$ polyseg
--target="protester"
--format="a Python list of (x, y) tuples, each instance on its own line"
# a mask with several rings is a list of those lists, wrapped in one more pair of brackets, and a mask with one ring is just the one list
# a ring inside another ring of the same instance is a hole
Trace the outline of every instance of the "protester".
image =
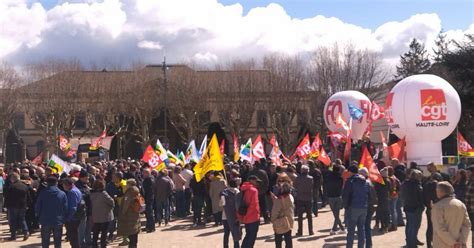
[(397, 210), (397, 204), (400, 192), (400, 188), (401, 184), (397, 177), (394, 175), (394, 171), (393, 167), (389, 166), (387, 168), (390, 184), (390, 198), (389, 202), (390, 218), (390, 226), (388, 230), (389, 232), (393, 231), (397, 231), (398, 227), (398, 218), (399, 218)]
[(91, 244), (92, 240), (91, 239), (92, 223), (91, 219), (92, 211), (90, 196), (90, 192), (91, 188), (89, 186), (89, 173), (82, 169), (79, 175), (79, 180), (74, 184), (80, 191), (82, 195), (82, 199), (85, 203), (86, 211), (85, 215), (81, 216), (79, 228), (79, 239), (81, 247), (85, 247), (90, 244)]
[(138, 234), (140, 231), (141, 224), (140, 221), (140, 213), (135, 209), (134, 205), (137, 204), (137, 198), (139, 195), (139, 190), (135, 179), (129, 179), (126, 181), (127, 189), (124, 195), (123, 202), (120, 207), (118, 219), (118, 225), (117, 232), (119, 236), (128, 237), (129, 241), (128, 248), (136, 248), (138, 244)]
[(461, 200), (459, 201), (464, 202), (464, 200), (467, 188), (467, 173), (465, 169), (459, 169), (457, 171), (453, 181), (454, 192), (456, 199)]
[(424, 204), (426, 208), (427, 225), (426, 236), (426, 243), (428, 248), (432, 248), (433, 235), (433, 231), (432, 218), (431, 213), (432, 205), (438, 201), (437, 195), (436, 192), (436, 185), (443, 180), (439, 173), (433, 173), (432, 175), (427, 178), (423, 185), (423, 190)]
[(293, 220), (294, 208), (294, 202), (293, 198), (291, 194), (291, 184), (282, 180), (281, 182), (277, 182), (279, 185), (279, 190), (278, 194), (273, 197), (273, 206), (271, 214), (271, 221), (273, 225), (273, 229), (275, 234), (275, 242), (276, 248), (281, 248), (284, 239), (286, 248), (293, 248), (292, 239)]
[[(394, 174), (401, 184), (404, 182), (407, 177), (406, 168), (404, 164), (400, 163), (398, 159), (392, 159), (391, 161), (391, 165), (394, 169)], [(398, 197), (396, 205), (398, 227), (405, 226), (402, 209), (403, 205), (404, 205), (402, 197)]]
[(176, 166), (173, 176), (173, 182), (175, 186), (175, 195), (176, 211), (176, 215), (178, 218), (182, 218), (186, 216), (185, 197), (185, 185), (187, 182), (186, 180), (181, 173), (182, 172), (182, 168), (180, 166)]
[(79, 226), (82, 218), (84, 218), (86, 209), (85, 203), (82, 197), (82, 194), (79, 189), (75, 186), (72, 178), (65, 178), (62, 185), (67, 197), (68, 201), (68, 210), (65, 225), (69, 242), (72, 248), (80, 248), (79, 231)]
[(308, 222), (308, 232), (310, 236), (314, 234), (313, 230), (312, 211), (312, 207), (313, 189), (314, 185), (313, 181), (313, 177), (309, 175), (309, 167), (304, 164), (301, 168), (301, 174), (295, 179), (294, 184), (295, 189), (296, 193), (296, 211), (298, 218), (298, 228), (296, 236), (302, 236), (303, 232), (303, 214), (306, 213), (306, 217)]
[(108, 229), (109, 234), (108, 239), (112, 241), (114, 237), (113, 234), (115, 232), (117, 224), (117, 220), (119, 212), (119, 208), (121, 204), (125, 190), (126, 190), (126, 182), (123, 178), (123, 173), (119, 171), (114, 172), (110, 171), (108, 175), (111, 175), (111, 180), (106, 186), (106, 190), (109, 195), (113, 198), (115, 203), (114, 211), (114, 218), (110, 224), (109, 227), (109, 231)]
[(406, 215), (407, 223), (405, 231), (406, 238), (407, 248), (417, 247), (419, 245), (423, 245), (423, 243), (419, 242), (417, 238), (417, 235), (421, 224), (424, 207), (423, 189), (421, 185), (421, 181), (422, 175), (418, 170), (413, 170), (410, 175), (410, 178), (402, 184), (401, 188), (404, 205), (404, 210)]
[(335, 235), (338, 230), (339, 230), (341, 234), (345, 233), (345, 229), (340, 219), (340, 211), (343, 207), (343, 201), (341, 195), (342, 195), (343, 181), (341, 173), (342, 173), (342, 169), (340, 165), (333, 163), (332, 167), (332, 171), (328, 171), (327, 175), (325, 179), (326, 185), (326, 193), (328, 200), (329, 206), (334, 217), (334, 223), (330, 232), (331, 235)]
[(372, 217), (375, 212), (377, 203), (377, 194), (374, 187), (372, 183), (368, 178), (369, 178), (369, 173), (367, 168), (363, 167), (363, 168), (359, 169), (359, 174), (363, 176), (369, 183), (370, 187), (369, 195), (368, 204), (367, 214), (365, 222), (365, 238), (366, 248), (371, 248), (373, 244), (372, 241), (372, 232), (371, 225)]
[(163, 169), (159, 172), (159, 176), (156, 179), (153, 187), (155, 198), (156, 209), (155, 216), (159, 227), (164, 222), (165, 227), (169, 223), (170, 219), (170, 207), (169, 198), (174, 188), (174, 183), (168, 175), (168, 169)]
[(226, 182), (220, 172), (214, 171), (216, 172), (213, 172), (209, 173), (208, 178), (210, 180), (209, 193), (212, 203), (212, 210), (214, 218), (215, 223), (214, 226), (218, 226), (222, 224), (222, 210), (223, 212), (222, 206), (218, 206), (221, 199), (221, 194), (223, 190), (227, 188)]
[(27, 185), (20, 181), (20, 174), (14, 173), (9, 176), (10, 181), (10, 185), (6, 188), (5, 195), (5, 206), (8, 212), (8, 221), (10, 228), (10, 240), (16, 240), (17, 229), (21, 229), (23, 232), (23, 241), (27, 240), (29, 237), (29, 231), (25, 219), (27, 208), (31, 199), (29, 190)]
[(342, 196), (346, 213), (348, 216), (348, 233), (346, 239), (346, 247), (348, 248), (353, 247), (353, 244), (356, 226), (357, 227), (358, 247), (363, 248), (365, 243), (365, 224), (367, 213), (369, 200), (370, 188), (369, 182), (362, 176), (358, 174), (358, 167), (352, 165), (347, 168), (350, 176), (344, 186)]
[(4, 168), (0, 166), (0, 213), (2, 213), (4, 209), (4, 186), (5, 182), (4, 177)]
[(221, 192), (221, 198), (219, 204), (219, 206), (223, 208), (222, 219), (224, 230), (223, 247), (228, 248), (229, 238), (230, 234), (232, 234), (234, 248), (239, 248), (239, 242), (241, 238), (240, 228), (240, 224), (237, 218), (236, 200), (236, 196), (239, 192), (238, 188), (241, 182), (241, 178), (234, 178), (229, 181), (229, 187), (225, 189)]
[(190, 187), (192, 191), (193, 197), (192, 201), (193, 217), (193, 227), (197, 227), (198, 226), (203, 225), (202, 218), (202, 211), (203, 209), (206, 196), (206, 186), (204, 180), (197, 182), (195, 177), (193, 177), (190, 183)]
[(465, 204), (469, 217), (471, 224), (471, 237), (473, 245), (474, 243), (474, 165), (472, 165), (467, 168), (467, 172), (468, 182), (465, 198)]
[(54, 176), (50, 176), (46, 179), (47, 187), (40, 192), (36, 203), (35, 210), (38, 219), (41, 226), (41, 240), (42, 248), (46, 248), (49, 247), (51, 233), (53, 233), (54, 247), (56, 248), (60, 248), (61, 246), (62, 227), (66, 220), (68, 211), (68, 200), (66, 194), (57, 187), (58, 179)]
[(185, 166), (181, 173), (182, 177), (186, 180), (185, 185), (185, 212), (186, 216), (190, 215), (190, 208), (192, 196), (192, 192), (190, 186), (191, 179), (194, 178), (194, 174), (190, 168), (191, 168), (191, 165), (189, 163), (185, 165)]
[(439, 200), (433, 207), (432, 217), (434, 231), (433, 244), (433, 248), (466, 247), (471, 224), (464, 204), (453, 197), (454, 190), (450, 183), (446, 182), (439, 182), (436, 189), (436, 193)]
[(142, 189), (142, 190), (145, 201), (145, 208), (146, 226), (145, 228), (148, 233), (153, 232), (155, 231), (155, 227), (154, 214), (153, 208), (155, 200), (154, 192), (153, 187), (155, 180), (153, 176), (151, 175), (151, 171), (147, 168), (142, 171), (143, 176)]
[(382, 183), (375, 182), (374, 187), (377, 195), (378, 202), (376, 210), (376, 226), (377, 228), (380, 221), (380, 229), (379, 229), (382, 234), (387, 233), (390, 225), (390, 211), (389, 207), (391, 186), (390, 181), (388, 177), (388, 170), (389, 169), (385, 168), (380, 171), (383, 179)]
[(93, 225), (92, 229), (93, 233), (92, 245), (94, 248), (98, 247), (98, 243), (99, 235), (100, 233), (100, 247), (105, 248), (107, 245), (107, 235), (108, 227), (110, 223), (114, 218), (113, 210), (115, 205), (114, 200), (105, 190), (105, 182), (100, 179), (94, 182), (91, 194), (90, 195), (92, 211), (91, 220), (92, 218)]
[(265, 199), (267, 194), (269, 190), (269, 179), (267, 174), (265, 170), (264, 170), (266, 162), (264, 158), (259, 161), (255, 162), (255, 165), (251, 165), (249, 171), (248, 176), (253, 175), (257, 176), (262, 182), (258, 185), (259, 201), (259, 205), (262, 217), (264, 218), (264, 223), (269, 223), (270, 220), (266, 201)]
[(256, 240), (259, 228), (260, 222), (260, 212), (258, 190), (258, 185), (263, 182), (257, 176), (253, 175), (249, 175), (247, 178), (247, 182), (244, 182), (240, 189), (242, 193), (243, 197), (243, 201), (247, 207), (245, 213), (238, 213), (238, 217), (241, 223), (245, 225), (245, 231), (246, 233), (242, 243), (242, 248), (253, 248)]
[(312, 209), (313, 213), (317, 218), (318, 214), (318, 210), (319, 208), (318, 203), (320, 199), (322, 182), (322, 174), (319, 168), (319, 161), (315, 162), (309, 159), (308, 164), (310, 170), (309, 176), (313, 177), (313, 190)]

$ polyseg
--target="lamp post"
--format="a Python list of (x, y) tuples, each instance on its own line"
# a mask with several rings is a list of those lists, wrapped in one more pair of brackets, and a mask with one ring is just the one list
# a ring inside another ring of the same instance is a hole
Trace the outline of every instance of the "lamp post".
[(164, 81), (164, 98), (163, 96), (164, 104), (164, 134), (166, 140), (167, 138), (167, 99), (167, 75), (166, 73), (167, 69), (166, 60), (166, 56), (164, 56), (164, 60), (163, 61), (162, 66)]

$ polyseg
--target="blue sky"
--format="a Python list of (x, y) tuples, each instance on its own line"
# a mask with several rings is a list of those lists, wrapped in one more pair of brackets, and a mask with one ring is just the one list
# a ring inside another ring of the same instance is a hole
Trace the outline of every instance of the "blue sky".
[(243, 6), (246, 12), (251, 8), (263, 6), (273, 2), (282, 5), (291, 16), (299, 18), (305, 18), (317, 15), (323, 15), (327, 17), (336, 17), (346, 22), (367, 28), (375, 29), (382, 24), (391, 21), (400, 21), (418, 13), (436, 13), (441, 17), (443, 29), (447, 30), (454, 29), (466, 29), (470, 24), (474, 22), (474, 1), (470, 0), (350, 0), (249, 0), (220, 0), (223, 4), (239, 3)]
[[(374, 29), (386, 22), (391, 21), (402, 21), (415, 14), (420, 13), (436, 13), (441, 17), (443, 29), (447, 30), (456, 29), (466, 29), (470, 24), (474, 23), (474, 0), (219, 0), (224, 4), (230, 4), (239, 3), (243, 6), (246, 14), (251, 8), (266, 6), (271, 3), (277, 3), (283, 6), (290, 16), (298, 18), (305, 18), (312, 17), (316, 15), (323, 15), (327, 17), (336, 17), (346, 22), (367, 28)], [(39, 0), (47, 9), (51, 8), (61, 0)]]

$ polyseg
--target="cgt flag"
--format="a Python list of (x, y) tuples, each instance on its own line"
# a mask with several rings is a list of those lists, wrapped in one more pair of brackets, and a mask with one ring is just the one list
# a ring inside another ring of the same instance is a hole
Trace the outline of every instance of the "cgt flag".
[(390, 159), (397, 158), (400, 162), (405, 161), (405, 149), (406, 143), (405, 138), (404, 138), (387, 147), (389, 153)]
[(157, 171), (161, 171), (164, 167), (165, 169), (165, 164), (160, 158), (151, 145), (149, 145), (145, 151), (143, 156), (142, 159), (145, 162), (149, 164), (151, 168), (157, 170)]
[(309, 155), (311, 151), (311, 148), (310, 143), (309, 134), (306, 134), (305, 136), (298, 146), (296, 150), (296, 155), (302, 159), (306, 159)]
[(320, 154), (320, 148), (322, 144), (319, 133), (318, 132), (314, 139), (311, 145), (310, 157), (313, 158), (317, 158)]
[(369, 178), (372, 182), (376, 182), (382, 184), (384, 184), (383, 178), (374, 162), (372, 157), (368, 151), (367, 147), (365, 145), (363, 148), (362, 155), (359, 166), (359, 168), (363, 168), (363, 167), (367, 168), (367, 169), (369, 173)]
[(282, 153), (280, 149), (277, 141), (275, 135), (272, 135), (272, 137), (270, 141), (270, 143), (272, 146), (272, 150), (270, 154), (270, 158), (273, 163), (277, 166), (279, 167), (283, 165), (281, 159), (280, 160), (280, 155), (282, 155)]
[(197, 182), (200, 182), (205, 176), (207, 172), (212, 171), (219, 171), (224, 170), (224, 167), (221, 153), (220, 152), (219, 146), (216, 135), (214, 133), (211, 139), (210, 143), (202, 157), (201, 161), (193, 168)]
[(106, 130), (104, 129), (100, 135), (94, 140), (90, 146), (89, 150), (96, 150), (100, 147), (101, 143), (101, 142), (106, 136)]
[(266, 157), (263, 144), (262, 139), (260, 135), (259, 134), (253, 144), (252, 149), (253, 158), (257, 161), (258, 161), (261, 159)]
[(318, 160), (322, 162), (325, 166), (329, 166), (331, 163), (330, 157), (328, 155), (325, 151), (324, 147), (322, 146), (321, 145), (320, 154), (318, 157)]
[(71, 146), (71, 145), (67, 138), (62, 135), (59, 136), (60, 150), (63, 151), (67, 151)]
[(474, 157), (474, 150), (470, 144), (468, 142), (461, 134), (462, 133), (458, 132), (458, 153), (460, 156), (473, 157)]

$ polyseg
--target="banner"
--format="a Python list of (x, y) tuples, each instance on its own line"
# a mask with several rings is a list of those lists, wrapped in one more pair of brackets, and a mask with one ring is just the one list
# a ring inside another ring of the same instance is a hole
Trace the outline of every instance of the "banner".
[(252, 162), (252, 150), (251, 152), (252, 146), (252, 142), (250, 137), (246, 144), (241, 146), (240, 154), (240, 158), (243, 162), (244, 161)]
[(142, 159), (145, 162), (149, 164), (151, 168), (157, 170), (157, 171), (161, 171), (164, 167), (165, 169), (165, 164), (160, 158), (156, 152), (150, 144), (145, 151), (143, 156)]
[(66, 138), (62, 135), (59, 136), (59, 141), (60, 145), (59, 143), (60, 149), (62, 151), (67, 151), (71, 146), (71, 145), (67, 138)]
[(330, 157), (328, 155), (325, 151), (324, 147), (322, 146), (321, 145), (320, 154), (318, 157), (318, 160), (322, 162), (324, 165), (329, 166), (331, 163)]
[(101, 146), (101, 142), (106, 136), (106, 130), (104, 129), (100, 135), (91, 143), (89, 150), (96, 150)]
[(211, 139), (210, 143), (202, 157), (201, 161), (193, 168), (197, 182), (200, 182), (205, 176), (207, 172), (212, 171), (219, 171), (224, 170), (224, 167), (221, 153), (220, 152), (219, 146), (216, 135), (214, 133)]
[(306, 134), (305, 136), (298, 146), (296, 150), (296, 155), (302, 159), (306, 159), (309, 156), (311, 149), (310, 143), (309, 134)]
[(272, 135), (272, 139), (271, 137), (270, 143), (272, 146), (272, 150), (270, 154), (270, 158), (273, 163), (277, 166), (282, 166), (283, 164), (280, 158), (280, 156), (282, 153), (280, 149), (277, 141), (275, 135)]
[(314, 139), (311, 145), (310, 157), (313, 158), (317, 158), (320, 154), (320, 148), (322, 144), (319, 133), (318, 132)]
[(369, 173), (369, 178), (372, 182), (376, 182), (382, 184), (384, 184), (383, 178), (380, 173), (375, 163), (374, 162), (372, 157), (368, 151), (367, 147), (363, 145), (362, 156), (360, 160), (359, 167), (359, 168), (363, 168), (363, 167), (367, 168), (367, 169)]
[(402, 139), (391, 145), (387, 148), (389, 153), (390, 159), (396, 158), (397, 159), (401, 162), (405, 161), (405, 147), (406, 145), (405, 138)]
[(474, 150), (470, 144), (467, 141), (461, 134), (462, 133), (458, 132), (458, 152), (459, 156), (474, 157)]
[(53, 173), (62, 174), (63, 172), (67, 174), (69, 173), (71, 169), (69, 163), (66, 162), (59, 158), (57, 155), (53, 154), (50, 159), (48, 166), (52, 168), (53, 172)]
[(252, 152), (253, 158), (257, 161), (263, 158), (267, 158), (266, 157), (262, 140), (260, 135), (259, 134), (253, 144), (252, 148)]

